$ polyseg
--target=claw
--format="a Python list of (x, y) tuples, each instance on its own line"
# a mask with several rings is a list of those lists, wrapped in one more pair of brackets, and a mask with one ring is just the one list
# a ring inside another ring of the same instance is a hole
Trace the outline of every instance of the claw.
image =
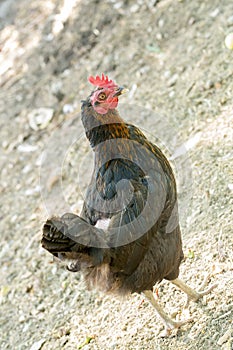
[(154, 307), (157, 313), (161, 319), (164, 324), (165, 328), (163, 332), (159, 335), (162, 337), (166, 337), (170, 335), (172, 330), (175, 329), (177, 329), (186, 324), (193, 321), (193, 318), (191, 318), (181, 321), (176, 321), (172, 319), (166, 314), (162, 308), (158, 303), (154, 297), (153, 292), (150, 290), (145, 290), (143, 293), (146, 297), (151, 303)]
[(165, 328), (160, 334), (160, 337), (167, 337), (171, 335), (172, 330), (177, 329), (178, 329), (182, 326), (190, 322), (193, 322), (194, 320), (194, 318), (193, 317), (182, 321), (175, 321), (171, 319), (170, 318), (169, 322), (164, 322)]
[(184, 307), (186, 308), (191, 300), (195, 301), (196, 302), (197, 301), (205, 295), (209, 294), (213, 289), (217, 287), (217, 284), (215, 284), (211, 286), (207, 289), (206, 290), (202, 290), (206, 285), (208, 282), (210, 276), (208, 275), (207, 275), (202, 284), (199, 291), (197, 291), (191, 288), (181, 280), (177, 278), (177, 279), (171, 281), (172, 283), (178, 287), (187, 294), (187, 299)]

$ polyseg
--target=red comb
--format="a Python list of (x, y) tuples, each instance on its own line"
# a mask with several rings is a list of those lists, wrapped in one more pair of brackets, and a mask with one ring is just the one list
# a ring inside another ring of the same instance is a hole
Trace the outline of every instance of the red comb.
[(94, 78), (95, 77), (91, 76), (88, 78), (89, 82), (95, 86), (102, 87), (116, 87), (117, 85), (113, 80), (109, 80), (108, 75), (104, 76), (103, 72), (102, 74), (102, 77), (98, 76), (98, 75)]

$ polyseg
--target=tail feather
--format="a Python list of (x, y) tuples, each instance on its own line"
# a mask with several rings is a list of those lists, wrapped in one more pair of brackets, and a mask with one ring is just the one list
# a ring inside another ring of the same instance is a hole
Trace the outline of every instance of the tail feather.
[(59, 218), (55, 218), (48, 219), (44, 225), (43, 228), (43, 234), (41, 244), (42, 242), (42, 247), (47, 250), (52, 254), (60, 252), (67, 252), (72, 251), (72, 247), (77, 243), (73, 241), (63, 233), (68, 229), (67, 224)]
[[(90, 246), (91, 240), (95, 239), (99, 242), (102, 237), (96, 237), (97, 233), (102, 233), (102, 229), (96, 229), (90, 225), (78, 216), (74, 214), (68, 213), (60, 217), (62, 218), (56, 217), (51, 218), (46, 221), (43, 227), (43, 233), (41, 243), (42, 247), (61, 260), (67, 262), (67, 269), (71, 271), (78, 271), (84, 268), (96, 266), (103, 262), (103, 249)], [(96, 232), (93, 230), (99, 230)]]

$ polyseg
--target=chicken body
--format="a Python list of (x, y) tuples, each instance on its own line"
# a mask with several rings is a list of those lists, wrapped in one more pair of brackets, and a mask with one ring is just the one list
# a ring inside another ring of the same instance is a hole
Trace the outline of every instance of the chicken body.
[[(144, 292), (150, 302), (152, 287), (163, 279), (174, 281), (179, 276), (179, 267), (183, 257), (181, 237), (178, 214), (176, 183), (172, 169), (166, 157), (158, 147), (150, 142), (138, 128), (123, 121), (115, 108), (111, 108), (103, 114), (96, 111), (93, 96), (99, 93), (97, 88), (82, 104), (82, 120), (87, 137), (94, 152), (95, 160), (92, 179), (87, 191), (82, 211), (80, 216), (68, 213), (59, 218), (48, 219), (43, 228), (42, 246), (55, 256), (68, 262), (68, 269), (72, 271), (82, 271), (88, 288), (96, 288), (102, 291), (123, 294), (138, 292)], [(154, 299), (154, 306), (168, 329), (182, 325), (165, 317)], [(99, 108), (99, 101), (97, 105), (101, 112), (105, 112), (106, 106)], [(196, 294), (191, 296), (197, 299), (202, 295)], [(116, 102), (114, 93), (114, 106)]]
[[(84, 247), (83, 257), (85, 261), (90, 260), (83, 270), (88, 286), (97, 288), (106, 292), (131, 293), (152, 289), (156, 282), (160, 281), (164, 278), (174, 279), (178, 276), (180, 263), (183, 257), (180, 229), (177, 219), (177, 200), (175, 179), (171, 168), (167, 160), (159, 148), (148, 141), (141, 131), (135, 126), (124, 123), (116, 110), (111, 111), (106, 124), (106, 115), (101, 119), (93, 110), (92, 106), (88, 100), (82, 103), (82, 118), (86, 133), (95, 154), (95, 164), (91, 182), (88, 188), (82, 212), (80, 217), (97, 230), (98, 224), (105, 219), (108, 224), (103, 233), (100, 227), (99, 234), (105, 242), (92, 242), (94, 246)], [(58, 246), (54, 252), (63, 253), (63, 258), (72, 257), (73, 266), (77, 260), (79, 267), (82, 253), (82, 246), (79, 247), (78, 256), (74, 256), (78, 243), (83, 243), (78, 230), (73, 237), (76, 244), (70, 248), (70, 252), (66, 252)], [(63, 218), (68, 230), (72, 222), (77, 222), (78, 217), (65, 214)], [(175, 227), (168, 233), (167, 226), (172, 214), (175, 218)], [(149, 196), (152, 199), (148, 209), (144, 210)], [(92, 127), (93, 123), (92, 118), (96, 118), (99, 125)], [(45, 236), (42, 244), (46, 247), (46, 240)], [(68, 233), (64, 232), (66, 238)]]

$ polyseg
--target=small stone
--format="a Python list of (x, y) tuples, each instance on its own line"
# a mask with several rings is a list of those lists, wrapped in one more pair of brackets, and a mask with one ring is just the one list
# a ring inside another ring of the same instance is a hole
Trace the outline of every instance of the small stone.
[(210, 80), (208, 80), (205, 84), (204, 88), (206, 89), (204, 90), (209, 90), (214, 87), (214, 82)]
[(60, 81), (56, 81), (52, 83), (51, 86), (51, 90), (54, 95), (57, 95), (62, 89), (62, 82)]
[(164, 38), (163, 37), (162, 33), (158, 32), (157, 34), (156, 32), (156, 38), (159, 42), (160, 41)]
[(231, 327), (222, 335), (224, 336), (220, 337), (217, 343), (217, 344), (221, 346), (222, 344), (226, 343), (229, 338), (231, 337), (231, 332), (232, 334), (233, 330)]
[(48, 42), (50, 42), (54, 39), (54, 35), (51, 33), (48, 34), (48, 35), (44, 37), (44, 40)]
[(130, 11), (131, 13), (135, 13), (138, 12), (139, 8), (139, 5), (137, 4), (133, 4), (135, 5), (131, 6)]
[(174, 74), (169, 80), (168, 82), (168, 86), (171, 87), (175, 85), (179, 77), (179, 75), (178, 74)]
[(215, 18), (219, 15), (220, 11), (220, 10), (221, 9), (217, 8), (210, 13), (210, 17)]
[(188, 23), (190, 26), (193, 25), (196, 21), (194, 17), (191, 17), (188, 21)]
[(43, 344), (45, 343), (46, 339), (43, 338), (33, 344), (30, 349), (31, 350), (40, 350)]
[(28, 116), (29, 122), (30, 127), (35, 131), (45, 129), (48, 125), (52, 119), (54, 114), (54, 110), (52, 108), (42, 107), (41, 108), (35, 109), (30, 112)]
[(18, 217), (19, 216), (15, 214), (15, 215), (12, 216), (10, 222), (11, 220), (11, 223), (17, 222), (16, 221)]
[(173, 90), (169, 93), (169, 97), (172, 98), (175, 96), (175, 91)]
[(43, 312), (47, 309), (45, 307), (44, 304), (40, 304), (37, 308), (38, 311)]
[(231, 33), (229, 33), (225, 38), (225, 45), (228, 49), (233, 50), (233, 32)]
[(202, 299), (202, 305), (205, 306), (207, 305), (207, 297), (205, 294)]
[(5, 150), (8, 146), (8, 141), (4, 140), (2, 143), (2, 146)]
[(37, 150), (37, 146), (32, 145), (28, 144), (24, 143), (26, 144), (22, 144), (17, 147), (17, 150), (20, 152), (24, 153), (28, 153), (33, 152)]
[(158, 27), (161, 28), (164, 26), (164, 19), (160, 19), (158, 22)]
[(113, 7), (113, 8), (117, 10), (121, 8), (123, 6), (123, 2), (118, 2), (114, 4)]
[(35, 194), (38, 194), (40, 191), (40, 186), (36, 186), (36, 187), (28, 189), (25, 191), (25, 195), (27, 196), (31, 196)]
[(54, 22), (53, 25), (52, 32), (54, 36), (55, 36), (61, 32), (64, 28), (64, 25), (62, 21), (57, 18)]
[(25, 174), (29, 173), (30, 172), (32, 168), (31, 164), (29, 164), (25, 165), (26, 166), (22, 169), (22, 173)]
[(25, 322), (26, 318), (25, 319), (25, 315), (21, 315), (18, 320), (20, 322), (18, 323), (22, 323)]
[(99, 36), (100, 34), (100, 32), (96, 27), (93, 31), (93, 32), (95, 36)]
[(63, 107), (63, 113), (66, 114), (72, 113), (74, 110), (74, 106), (71, 104), (65, 104)]
[(231, 16), (227, 19), (227, 23), (229, 27), (230, 26), (233, 25), (233, 15)]

